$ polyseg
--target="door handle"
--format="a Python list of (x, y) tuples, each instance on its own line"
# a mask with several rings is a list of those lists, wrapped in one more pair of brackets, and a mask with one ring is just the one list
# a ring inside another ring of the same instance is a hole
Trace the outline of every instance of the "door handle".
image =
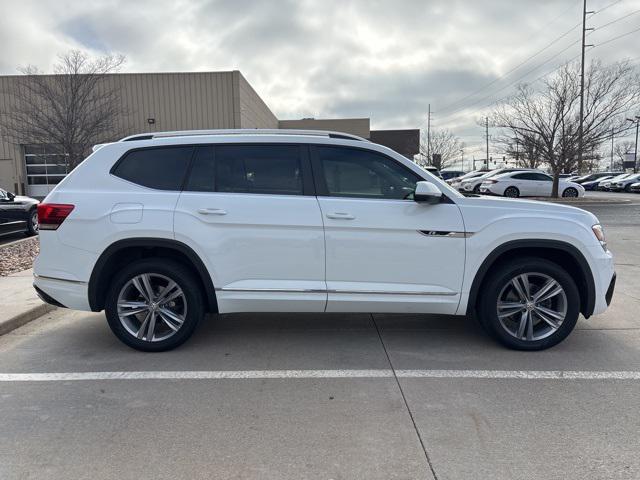
[(326, 214), (326, 218), (333, 219), (352, 220), (356, 217), (348, 213), (340, 212), (334, 212), (336, 213), (332, 213)]
[(204, 215), (226, 215), (227, 211), (223, 209), (217, 208), (201, 208), (197, 210), (198, 213)]

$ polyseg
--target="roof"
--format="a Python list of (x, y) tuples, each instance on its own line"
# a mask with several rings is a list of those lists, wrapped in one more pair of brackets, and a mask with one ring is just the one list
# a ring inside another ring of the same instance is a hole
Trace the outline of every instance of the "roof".
[(197, 136), (230, 135), (278, 135), (301, 136), (317, 136), (341, 139), (363, 141), (369, 141), (361, 137), (347, 133), (339, 132), (316, 130), (275, 129), (219, 129), (217, 130), (190, 130), (180, 131), (154, 132), (137, 134), (126, 137), (119, 141), (125, 141), (146, 140), (158, 138)]

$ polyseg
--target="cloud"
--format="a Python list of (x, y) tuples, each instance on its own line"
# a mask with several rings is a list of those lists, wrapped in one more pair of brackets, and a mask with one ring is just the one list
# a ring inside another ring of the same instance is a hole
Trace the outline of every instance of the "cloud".
[[(81, 48), (98, 54), (109, 51), (127, 55), (126, 71), (203, 71), (239, 69), (279, 118), (322, 117), (371, 117), (373, 128), (414, 128), (425, 125), (427, 105), (432, 104), (434, 126), (453, 128), (468, 144), (482, 146), (483, 138), (475, 120), (483, 115), (485, 107), (509, 92), (518, 76), (539, 65), (532, 73), (522, 78), (529, 81), (579, 53), (579, 44), (544, 64), (552, 55), (579, 39), (580, 29), (575, 29), (511, 74), (503, 77), (507, 72), (580, 22), (580, 2), (489, 0), (480, 2), (472, 0), (179, 0), (169, 2), (110, 0), (51, 2), (1, 0), (5, 14), (0, 19), (0, 41), (3, 46), (0, 73), (14, 74), (18, 65), (33, 64), (50, 71), (57, 54), (72, 48)], [(638, 56), (640, 33), (592, 50), (588, 55), (610, 60)], [(638, 27), (639, 14), (597, 30), (589, 37), (596, 45)], [(590, 25), (598, 27), (640, 8), (640, 0), (630, 0), (613, 5), (590, 19)], [(608, 0), (590, 0), (590, 8), (598, 10), (612, 3)]]

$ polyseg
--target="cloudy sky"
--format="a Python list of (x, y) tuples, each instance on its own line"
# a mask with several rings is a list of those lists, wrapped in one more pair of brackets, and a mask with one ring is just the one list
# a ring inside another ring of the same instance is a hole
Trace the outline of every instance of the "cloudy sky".
[[(3, 14), (0, 18), (0, 74), (14, 74), (18, 65), (33, 64), (48, 72), (59, 53), (75, 47), (97, 54), (115, 52), (126, 55), (125, 72), (240, 70), (279, 118), (371, 117), (373, 128), (425, 128), (427, 107), (431, 103), (433, 128), (451, 128), (469, 145), (469, 155), (482, 156), (482, 130), (475, 124), (490, 104), (510, 93), (515, 82), (532, 82), (579, 54), (582, 0), (227, 0), (158, 0), (12, 1), (0, 0)], [(587, 23), (597, 29), (587, 38), (594, 46), (586, 55), (608, 61), (628, 57), (640, 63), (640, 0), (588, 0), (588, 8), (597, 12)]]

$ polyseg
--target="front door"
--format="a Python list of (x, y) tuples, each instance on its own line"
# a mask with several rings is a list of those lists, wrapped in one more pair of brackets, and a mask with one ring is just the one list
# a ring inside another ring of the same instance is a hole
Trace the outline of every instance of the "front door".
[(7, 192), (0, 188), (0, 234), (26, 230), (27, 221), (26, 220), (27, 216), (24, 205), (20, 202), (13, 199)]
[(328, 293), (327, 312), (419, 312), (453, 314), (457, 309), (461, 287), (465, 257), (465, 233), (460, 209), (451, 200), (434, 205), (417, 203), (411, 199), (416, 182), (423, 179), (393, 158), (365, 149), (331, 146), (314, 146), (311, 151), (317, 192), (325, 228), (326, 258), (326, 278)]
[(323, 225), (317, 200), (313, 193), (313, 184), (307, 148), (290, 144), (227, 144), (223, 145), (198, 147), (187, 183), (179, 198), (174, 215), (175, 238), (191, 246), (204, 258), (213, 280), (220, 313), (240, 311), (298, 311), (317, 312), (324, 311), (326, 305), (325, 258)]

